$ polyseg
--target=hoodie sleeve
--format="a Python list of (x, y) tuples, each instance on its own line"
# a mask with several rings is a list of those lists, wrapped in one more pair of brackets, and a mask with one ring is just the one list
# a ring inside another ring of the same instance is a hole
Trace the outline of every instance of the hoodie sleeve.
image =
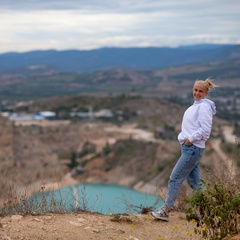
[(206, 103), (202, 103), (199, 108), (198, 115), (198, 122), (199, 128), (194, 132), (192, 134), (189, 138), (189, 142), (190, 140), (193, 144), (195, 141), (202, 140), (206, 141), (210, 136), (212, 126), (213, 114), (213, 110), (210, 105)]

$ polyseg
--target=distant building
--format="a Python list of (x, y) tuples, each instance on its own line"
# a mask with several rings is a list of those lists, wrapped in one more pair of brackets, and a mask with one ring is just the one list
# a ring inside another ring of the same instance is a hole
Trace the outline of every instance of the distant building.
[(56, 117), (56, 113), (51, 111), (41, 111), (43, 112), (35, 113), (33, 116), (35, 120), (46, 119), (55, 119)]
[(71, 112), (70, 115), (72, 117), (79, 117), (92, 119), (97, 118), (110, 118), (114, 117), (114, 115), (112, 111), (108, 109), (103, 109), (97, 112), (87, 111), (89, 112)]
[(94, 112), (94, 116), (97, 117), (99, 117), (112, 118), (114, 115), (111, 110), (107, 109), (103, 109), (97, 112)]
[(8, 117), (10, 121), (25, 121), (34, 120), (33, 115), (29, 114), (25, 114), (11, 113)]
[(44, 112), (33, 113), (35, 114), (18, 113), (2, 112), (1, 115), (8, 118), (11, 121), (28, 121), (37, 120), (52, 119), (56, 119), (56, 114), (55, 112), (47, 111), (42, 111)]
[(72, 117), (77, 117), (88, 118), (92, 117), (92, 114), (89, 112), (71, 112), (70, 115)]

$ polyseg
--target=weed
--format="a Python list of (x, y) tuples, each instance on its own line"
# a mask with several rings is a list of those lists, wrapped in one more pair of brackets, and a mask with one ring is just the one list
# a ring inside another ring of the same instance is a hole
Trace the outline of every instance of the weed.
[(196, 233), (201, 234), (203, 238), (206, 238), (212, 240), (218, 239), (222, 239), (230, 234), (230, 235), (240, 233), (240, 224), (239, 220), (240, 214), (240, 190), (239, 185), (232, 181), (226, 181), (220, 180), (213, 184), (207, 183), (204, 181), (202, 181), (204, 186), (203, 191), (198, 190), (186, 201), (190, 206), (187, 210), (186, 216), (189, 221), (193, 219), (197, 220), (197, 228), (195, 230)]
[(232, 158), (225, 161), (221, 172), (221, 177), (218, 177), (213, 171), (209, 173), (210, 178), (206, 181), (202, 180), (203, 188), (204, 189), (195, 191), (193, 195), (184, 202), (188, 205), (186, 217), (189, 221), (195, 219), (197, 223), (196, 233), (201, 234), (203, 238), (210, 239), (210, 240), (221, 239), (230, 235), (236, 234), (240, 232), (240, 189), (239, 178), (236, 164), (239, 160), (239, 143), (236, 139), (235, 146), (228, 144), (222, 146), (226, 153), (232, 153)]

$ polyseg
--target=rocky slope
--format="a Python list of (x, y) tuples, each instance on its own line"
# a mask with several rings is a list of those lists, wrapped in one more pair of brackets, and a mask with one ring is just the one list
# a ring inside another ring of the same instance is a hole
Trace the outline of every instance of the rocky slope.
[[(89, 121), (71, 122), (66, 120), (25, 122), (17, 125), (2, 117), (0, 119), (0, 154), (1, 188), (5, 190), (1, 192), (1, 197), (19, 200), (22, 196), (26, 197), (31, 191), (40, 191), (42, 186), (57, 183), (57, 187), (83, 181), (92, 182), (101, 182), (122, 184), (146, 192), (154, 193), (157, 189), (166, 187), (170, 172), (179, 155), (180, 147), (176, 139), (177, 132), (179, 131), (181, 118), (184, 108), (177, 104), (155, 99), (134, 97), (113, 105), (123, 110), (127, 110), (131, 117), (124, 121), (120, 126), (109, 122), (97, 121)], [(219, 169), (218, 158), (210, 139), (203, 161), (204, 166), (211, 170)], [(81, 174), (74, 174), (74, 179), (68, 175), (72, 171), (68, 167), (73, 154), (77, 154), (76, 162), (84, 168)], [(212, 135), (216, 137), (220, 135), (220, 128), (223, 122), (216, 118)], [(154, 138), (154, 130), (159, 129), (165, 133), (169, 133), (169, 127), (172, 132), (162, 137)], [(85, 146), (93, 146), (94, 152), (89, 151)], [(47, 106), (47, 102), (42, 101), (41, 106)], [(35, 106), (35, 110), (42, 108)], [(57, 100), (54, 106), (61, 101)]]

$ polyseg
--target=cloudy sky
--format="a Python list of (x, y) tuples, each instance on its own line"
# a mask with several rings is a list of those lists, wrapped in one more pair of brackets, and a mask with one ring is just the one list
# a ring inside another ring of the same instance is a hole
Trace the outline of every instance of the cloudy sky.
[(173, 47), (183, 45), (189, 45), (203, 43), (235, 43), (240, 44), (240, 0), (0, 0), (0, 53), (13, 51), (22, 52), (41, 49), (42, 50), (51, 49), (62, 50), (73, 49), (86, 50), (104, 47), (127, 47), (166, 46)]

